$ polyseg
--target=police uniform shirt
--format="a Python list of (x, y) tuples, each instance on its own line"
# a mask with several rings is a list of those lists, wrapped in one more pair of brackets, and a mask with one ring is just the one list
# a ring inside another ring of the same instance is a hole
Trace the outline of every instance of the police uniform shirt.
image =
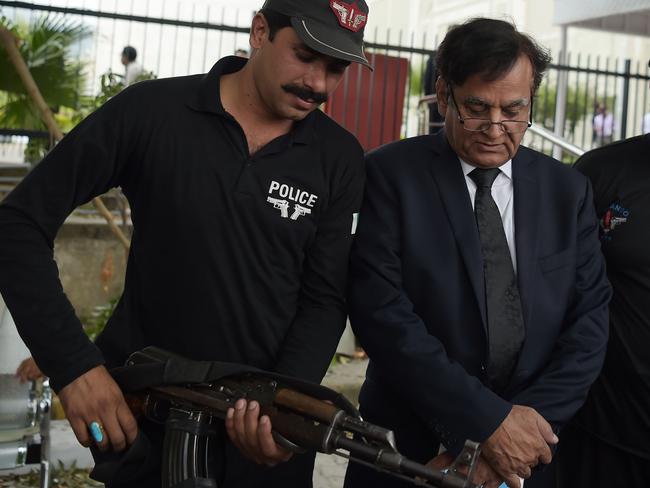
[[(363, 152), (356, 139), (318, 109), (296, 124), (291, 132), (274, 140), (250, 157), (242, 128), (220, 105), (220, 74), (239, 71), (247, 59), (228, 57), (219, 61), (208, 74), (149, 81), (130, 86), (81, 123), (34, 169), (0, 207), (0, 288), (37, 361), (58, 389), (105, 359), (108, 366), (122, 365), (130, 352), (152, 344), (192, 358), (242, 363), (319, 382), (328, 365), (345, 322), (344, 290), (354, 214), (358, 212), (363, 192)], [(97, 344), (102, 354), (86, 338), (59, 281), (52, 255), (53, 238), (73, 208), (118, 185), (130, 201), (134, 227), (123, 296)]]

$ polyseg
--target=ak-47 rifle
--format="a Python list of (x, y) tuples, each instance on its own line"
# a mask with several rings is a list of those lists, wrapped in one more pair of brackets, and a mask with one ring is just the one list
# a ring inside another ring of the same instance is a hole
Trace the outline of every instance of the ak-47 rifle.
[[(337, 455), (422, 486), (445, 488), (479, 488), (470, 482), (480, 451), (478, 443), (467, 441), (464, 449), (449, 470), (443, 471), (434, 470), (404, 457), (397, 450), (393, 432), (362, 420), (358, 413), (344, 397), (326, 388), (305, 383), (298, 380), (244, 367), (242, 372), (218, 377), (214, 373), (214, 365), (226, 366), (226, 371), (234, 365), (191, 361), (156, 348), (149, 348), (131, 355), (126, 367), (172, 361), (164, 366), (165, 371), (190, 368), (192, 378), (203, 377), (205, 381), (150, 386), (125, 395), (133, 413), (166, 424), (166, 430), (163, 451), (163, 488), (188, 487), (216, 487), (209, 454), (214, 448), (210, 439), (216, 435), (218, 419), (225, 419), (227, 411), (241, 398), (258, 401), (262, 413), (270, 418), (275, 441), (294, 452), (314, 451)], [(306, 385), (309, 393), (297, 391)], [(461, 467), (468, 474), (461, 474)]]

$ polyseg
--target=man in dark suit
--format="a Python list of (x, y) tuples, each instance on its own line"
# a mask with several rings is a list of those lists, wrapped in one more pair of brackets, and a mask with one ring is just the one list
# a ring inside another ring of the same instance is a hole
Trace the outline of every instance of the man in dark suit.
[[(376, 150), (367, 157), (367, 187), (351, 263), (349, 301), (352, 326), (371, 359), (360, 397), (361, 409), (367, 420), (394, 429), (399, 450), (408, 457), (439, 467), (449, 464), (468, 438), (482, 443), (482, 453), (474, 481), (492, 488), (504, 481), (513, 488), (526, 479), (526, 487), (543, 486), (544, 472), (533, 468), (551, 461), (558, 430), (578, 410), (603, 363), (608, 331), (607, 305), (611, 294), (600, 252), (590, 184), (581, 174), (542, 154), (519, 146), (532, 118), (532, 99), (550, 59), (546, 53), (506, 21), (475, 19), (450, 30), (439, 48), (437, 93), (446, 128), (440, 133), (397, 142)], [(408, 486), (362, 466), (350, 465), (345, 487), (389, 487)]]

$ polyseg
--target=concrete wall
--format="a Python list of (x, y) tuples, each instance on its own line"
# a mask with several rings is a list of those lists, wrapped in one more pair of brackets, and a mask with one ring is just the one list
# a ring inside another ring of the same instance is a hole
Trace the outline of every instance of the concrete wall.
[(106, 224), (100, 223), (87, 224), (71, 223), (66, 223), (61, 229), (55, 241), (55, 259), (59, 268), (61, 282), (68, 297), (75, 308), (79, 317), (83, 319), (89, 317), (95, 306), (106, 304), (110, 300), (121, 294), (122, 290), (127, 257), (124, 248), (113, 235)]
[(19, 336), (12, 318), (1, 296), (0, 297), (0, 374), (13, 374), (22, 360), (29, 356), (29, 352)]
[[(58, 265), (60, 276), (65, 292), (82, 320), (88, 319), (95, 306), (106, 304), (110, 299), (120, 295), (123, 288), (123, 280), (126, 262), (125, 251), (104, 223), (88, 224), (67, 223), (61, 229), (55, 242), (55, 259)], [(0, 295), (0, 374), (8, 374), (14, 372), (22, 360), (29, 356), (29, 352), (18, 334), (12, 317)]]
[[(66, 223), (61, 229), (55, 241), (55, 259), (59, 268), (60, 278), (65, 292), (82, 321), (90, 317), (95, 307), (106, 304), (110, 300), (120, 295), (123, 289), (127, 257), (124, 249), (105, 224), (100, 222), (88, 224), (77, 223), (82, 219), (77, 219), (72, 223)], [(0, 296), (0, 372), (14, 372), (21, 360), (30, 355), (17, 333), (12, 319)], [(338, 352), (348, 355), (354, 354), (354, 337), (348, 325), (339, 345)]]

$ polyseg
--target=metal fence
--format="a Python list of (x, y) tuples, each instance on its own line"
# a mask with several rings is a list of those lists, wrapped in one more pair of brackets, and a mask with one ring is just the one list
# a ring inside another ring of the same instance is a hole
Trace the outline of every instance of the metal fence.
[[(179, 76), (207, 72), (216, 60), (248, 46), (248, 31), (254, 11), (231, 7), (211, 8), (209, 4), (199, 7), (192, 3), (175, 0), (162, 0), (155, 2), (130, 0), (112, 3), (113, 10), (101, 9), (102, 1), (99, 9), (93, 10), (81, 7), (62, 7), (33, 2), (6, 1), (0, 0), (0, 13), (15, 22), (32, 23), (42, 15), (64, 15), (69, 19), (86, 25), (92, 35), (73, 49), (73, 54), (85, 67), (85, 81), (80, 82), (79, 92), (88, 95), (96, 94), (100, 88), (99, 79), (101, 74), (108, 71), (120, 73), (124, 70), (120, 63), (120, 52), (125, 45), (133, 45), (138, 51), (138, 61), (145, 70), (154, 72), (157, 77)], [(416, 135), (417, 101), (422, 93), (422, 79), (427, 58), (433, 53), (432, 44), (425, 36), (376, 29), (366, 33), (367, 54), (371, 58), (377, 55), (406, 59), (408, 68), (408, 76), (398, 81), (404, 85), (405, 101), (400, 133), (404, 135)], [(394, 82), (381, 77), (384, 72), (372, 74), (373, 89), (379, 93), (378, 83), (385, 83), (391, 87), (383, 92), (390, 96)], [(380, 106), (372, 109), (380, 110), (383, 101), (372, 99), (372, 103)], [(348, 78), (340, 85), (347, 86)]]
[[(118, 58), (123, 46), (132, 44), (140, 53), (138, 59), (145, 70), (153, 71), (159, 77), (173, 76), (205, 72), (218, 59), (248, 45), (248, 30), (253, 11), (234, 7), (215, 7), (176, 0), (123, 0), (119, 2), (106, 0), (71, 0), (77, 7), (60, 7), (31, 2), (0, 1), (0, 14), (18, 22), (31, 22), (43, 15), (64, 15), (88, 26), (92, 36), (77, 45), (73, 52), (85, 65), (85, 82), (81, 82), (79, 91), (90, 95), (99, 90), (99, 75), (110, 69), (115, 72), (123, 70)], [(565, 56), (555, 55), (553, 59), (562, 61), (552, 65), (539, 91), (535, 104), (535, 122), (581, 148), (588, 149), (606, 141), (595, 136), (593, 126), (596, 105), (602, 103), (613, 116), (614, 126), (613, 140), (642, 133), (641, 120), (648, 109), (648, 85), (650, 74), (645, 60), (602, 59), (569, 53)], [(348, 123), (345, 111), (359, 113), (358, 105), (364, 94), (360, 90), (372, 92), (363, 108), (366, 113), (377, 114), (396, 109), (385, 102), (398, 93), (403, 93), (402, 113), (392, 117), (377, 117), (381, 132), (406, 137), (418, 134), (418, 103), (424, 94), (423, 78), (427, 59), (434, 53), (434, 41), (415, 34), (376, 29), (366, 33), (368, 55), (372, 59), (380, 55), (406, 61), (406, 76), (400, 71), (375, 70), (366, 84), (355, 83), (363, 76), (359, 70), (349, 70), (339, 89), (347, 99), (341, 123), (359, 136), (358, 123)], [(545, 152), (552, 152), (551, 142), (530, 133), (524, 142)], [(558, 95), (558, 90), (566, 78), (566, 96)], [(399, 130), (384, 129), (384, 124), (395, 125), (395, 120), (399, 121)], [(92, 10), (84, 6), (93, 1), (98, 7)], [(557, 100), (566, 100), (558, 107)]]
[(80, 92), (91, 94), (98, 92), (100, 75), (109, 70), (120, 74), (124, 69), (120, 62), (120, 54), (124, 45), (134, 46), (138, 52), (137, 60), (145, 70), (152, 71), (159, 77), (178, 76), (206, 72), (217, 59), (248, 46), (248, 29), (253, 12), (230, 7), (218, 9), (207, 4), (203, 10), (188, 2), (166, 0), (155, 1), (143, 0), (118, 1), (110, 2), (101, 0), (94, 2), (99, 8), (95, 10), (88, 9), (84, 0), (79, 7), (62, 7), (35, 2), (7, 1), (2, 0), (0, 4), (1, 14), (17, 23), (31, 24), (37, 19), (45, 15), (63, 15), (71, 21), (85, 25), (92, 35), (78, 45), (71, 54), (84, 63), (86, 83), (80, 86)]
[[(571, 143), (585, 150), (600, 146), (609, 142), (641, 134), (645, 131), (649, 131), (650, 127), (643, 127), (643, 119), (646, 113), (650, 113), (650, 70), (646, 60), (615, 59), (576, 55), (570, 52), (564, 58), (560, 52), (554, 59), (567, 59), (562, 64), (552, 64), (539, 90), (535, 101), (534, 116), (535, 122)], [(552, 144), (543, 138), (530, 135), (525, 141), (530, 145), (545, 152), (550, 152)], [(565, 82), (567, 92), (558, 94), (558, 89)], [(598, 114), (603, 108), (607, 111), (599, 117)], [(611, 133), (608, 131), (611, 122)], [(604, 132), (597, 129), (603, 127)]]
[[(650, 132), (650, 69), (646, 62), (573, 55), (569, 53), (566, 57), (566, 63), (550, 65), (534, 100), (534, 130), (528, 131), (524, 139), (524, 144), (546, 153), (554, 155), (566, 162), (573, 162), (579, 153), (618, 140)], [(426, 128), (428, 106), (436, 98), (423, 97), (420, 101), (420, 133)], [(599, 123), (594, 119), (604, 107), (605, 111), (601, 120), (611, 116), (611, 133), (598, 131)], [(559, 88), (564, 83), (566, 88), (564, 94), (559, 94)], [(559, 53), (554, 59), (563, 59)], [(559, 138), (565, 144), (557, 144)]]

